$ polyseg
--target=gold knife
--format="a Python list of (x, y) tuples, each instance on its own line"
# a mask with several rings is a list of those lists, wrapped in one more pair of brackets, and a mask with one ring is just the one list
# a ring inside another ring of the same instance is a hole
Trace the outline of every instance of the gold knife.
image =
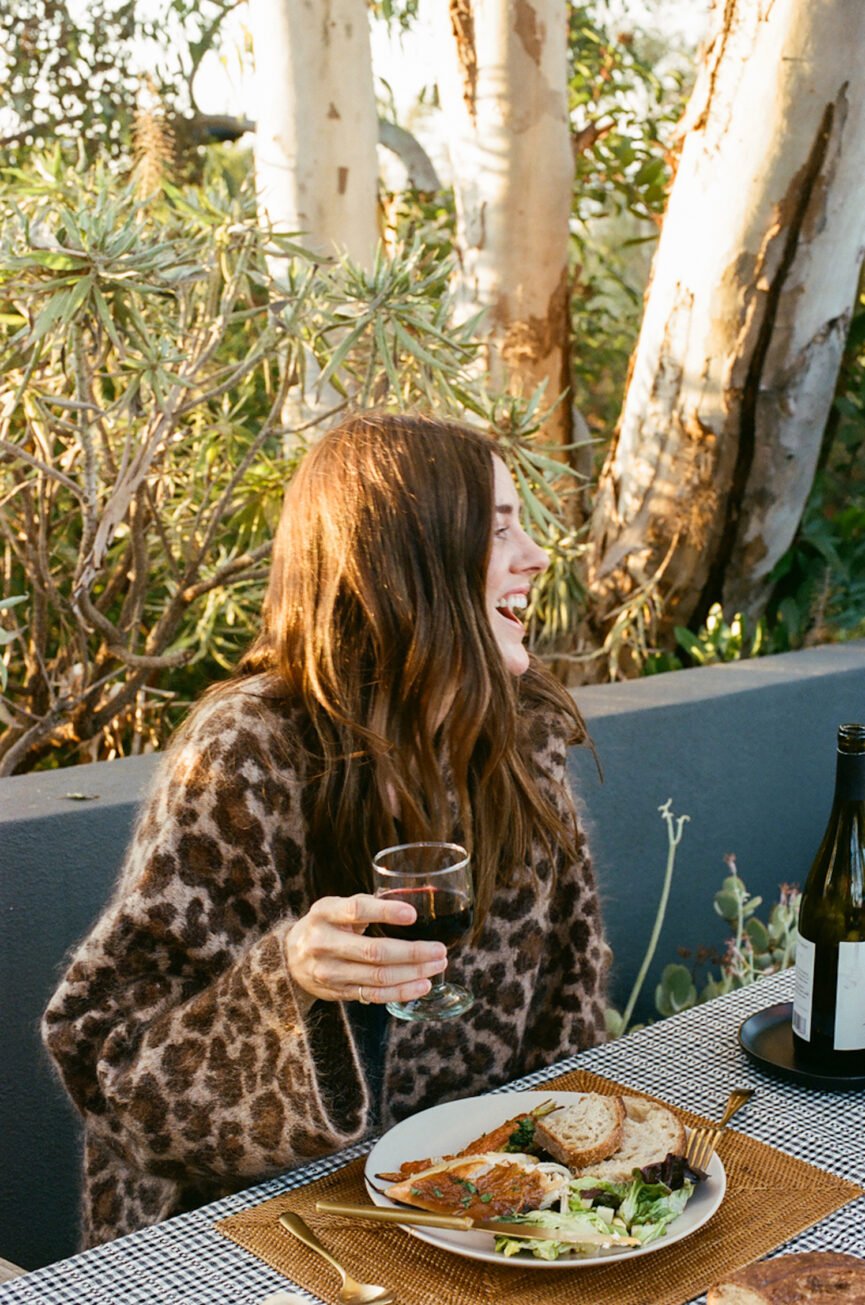
[(335, 1214), (381, 1222), (432, 1227), (455, 1231), (484, 1231), (503, 1236), (536, 1240), (549, 1240), (568, 1244), (604, 1247), (636, 1246), (641, 1244), (638, 1239), (614, 1234), (606, 1235), (597, 1231), (582, 1233), (559, 1231), (534, 1224), (474, 1219), (468, 1216), (451, 1216), (411, 1209), (399, 1209), (318, 1201), (315, 1208), (321, 1212)]

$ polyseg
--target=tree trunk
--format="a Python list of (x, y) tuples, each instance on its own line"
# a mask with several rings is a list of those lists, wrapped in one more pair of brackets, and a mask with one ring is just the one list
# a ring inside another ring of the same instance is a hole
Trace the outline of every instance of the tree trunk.
[(865, 7), (860, 0), (715, 0), (710, 38), (682, 129), (683, 146), (660, 240), (619, 426), (601, 476), (593, 517), (591, 583), (599, 602), (598, 637), (608, 633), (617, 609), (652, 592), (663, 605), (661, 628), (701, 621), (713, 601), (755, 618), (768, 598), (770, 571), (792, 542), (812, 483), (855, 296), (863, 251), (862, 177), (865, 172), (865, 82), (860, 71), (865, 42)]
[[(563, 0), (434, 0), (435, 13), (448, 30), (440, 42), (443, 53), (438, 81), (454, 172), (459, 260), (456, 300), (465, 314), (486, 309), (487, 367), (492, 388), (527, 395), (546, 380), (545, 404), (550, 405), (568, 386), (568, 227), (574, 170), (569, 128), (566, 55), (567, 17)], [(544, 428), (549, 438), (563, 444), (570, 439), (570, 406), (567, 400), (558, 405)]]
[(255, 60), (257, 99), (255, 165), (261, 217), (280, 232), (304, 232), (303, 245), (317, 252), (345, 251), (359, 264), (371, 266), (377, 241), (377, 117), (373, 81), (366, 0), (249, 0)]

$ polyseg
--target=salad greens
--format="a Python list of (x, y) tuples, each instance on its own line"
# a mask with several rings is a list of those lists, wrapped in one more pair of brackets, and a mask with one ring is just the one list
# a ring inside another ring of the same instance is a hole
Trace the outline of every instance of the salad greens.
[[(566, 1232), (570, 1238), (582, 1232), (603, 1232), (636, 1238), (643, 1246), (662, 1236), (670, 1223), (681, 1214), (694, 1190), (694, 1185), (688, 1178), (675, 1191), (661, 1181), (647, 1182), (638, 1170), (631, 1181), (617, 1183), (600, 1180), (589, 1176), (572, 1180), (569, 1185), (567, 1211), (543, 1210), (512, 1217), (510, 1222), (526, 1222)], [(502, 1236), (495, 1239), (495, 1250), (508, 1257), (529, 1250), (536, 1258), (554, 1260), (563, 1255), (591, 1256), (608, 1253), (594, 1246), (583, 1249), (570, 1243), (550, 1241), (528, 1243), (524, 1240)]]

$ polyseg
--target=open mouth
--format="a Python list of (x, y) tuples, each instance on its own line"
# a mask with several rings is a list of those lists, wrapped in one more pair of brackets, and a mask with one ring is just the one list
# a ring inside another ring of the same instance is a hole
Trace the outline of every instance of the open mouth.
[(528, 597), (524, 594), (510, 594), (496, 603), (496, 611), (503, 617), (518, 627), (522, 629), (522, 621), (517, 612), (524, 613), (528, 606)]

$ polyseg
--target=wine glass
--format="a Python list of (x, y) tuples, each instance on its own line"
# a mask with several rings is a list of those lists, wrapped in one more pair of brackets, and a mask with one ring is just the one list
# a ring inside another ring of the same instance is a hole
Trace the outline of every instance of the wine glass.
[[(410, 925), (383, 924), (381, 929), (385, 936), (399, 939), (443, 942), (448, 949), (469, 934), (473, 921), (473, 894), (469, 853), (458, 844), (439, 842), (419, 842), (398, 845), (378, 851), (373, 858), (375, 896), (407, 902), (416, 909), (416, 920)], [(464, 987), (446, 982), (442, 972), (431, 976), (431, 991), (424, 996), (404, 1003), (394, 1001), (387, 1004), (387, 1010), (397, 1018), (415, 1021), (442, 1021), (461, 1015), (473, 1006), (474, 998)]]

